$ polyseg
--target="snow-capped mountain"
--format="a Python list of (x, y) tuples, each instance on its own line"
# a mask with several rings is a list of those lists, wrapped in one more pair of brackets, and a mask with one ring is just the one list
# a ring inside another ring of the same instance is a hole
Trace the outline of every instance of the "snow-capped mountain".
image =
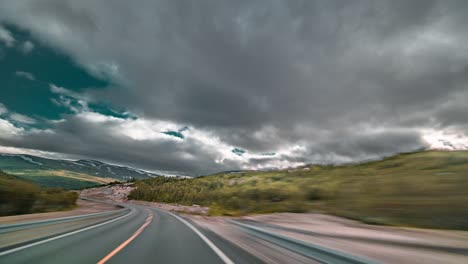
[(94, 160), (78, 160), (74, 161), (68, 160), (62, 160), (50, 159), (29, 155), (7, 154), (0, 154), (0, 170), (63, 170), (86, 174), (99, 177), (112, 178), (119, 180), (127, 180), (132, 178), (139, 179), (143, 179), (158, 176), (158, 174), (142, 170), (129, 167), (108, 164), (106, 163)]

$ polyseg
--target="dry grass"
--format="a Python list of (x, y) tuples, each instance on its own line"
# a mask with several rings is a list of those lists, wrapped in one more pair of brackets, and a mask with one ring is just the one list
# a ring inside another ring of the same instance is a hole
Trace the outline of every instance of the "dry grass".
[(430, 151), (397, 155), (383, 160), (360, 164), (341, 166), (316, 166), (284, 171), (233, 173), (219, 174), (192, 179), (170, 179), (158, 178), (137, 182), (138, 189), (129, 196), (134, 199), (191, 205), (196, 204), (210, 207), (210, 212), (215, 215), (241, 215), (257, 213), (321, 211), (360, 220), (368, 223), (455, 229), (468, 229), (468, 151), (441, 152)]

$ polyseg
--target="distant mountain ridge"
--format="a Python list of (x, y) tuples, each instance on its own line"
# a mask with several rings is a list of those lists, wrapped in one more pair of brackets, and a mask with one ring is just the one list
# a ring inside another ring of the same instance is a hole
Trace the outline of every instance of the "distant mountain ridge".
[(155, 173), (150, 172), (130, 167), (108, 164), (100, 161), (92, 160), (75, 160), (77, 161), (67, 160), (51, 159), (39, 157), (31, 155), (21, 154), (0, 154), (0, 170), (14, 171), (19, 170), (59, 170), (75, 172), (104, 178), (110, 178), (118, 180), (141, 179), (145, 179), (160, 176), (162, 176)]

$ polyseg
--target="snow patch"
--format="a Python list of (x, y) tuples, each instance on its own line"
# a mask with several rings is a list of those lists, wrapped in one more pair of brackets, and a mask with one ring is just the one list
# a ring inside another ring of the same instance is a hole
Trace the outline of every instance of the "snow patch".
[(43, 165), (42, 163), (35, 161), (31, 158), (26, 156), (20, 155), (19, 156), (19, 157), (28, 162), (41, 166)]
[(84, 167), (86, 167), (86, 166), (78, 162), (71, 162), (72, 164)]
[(112, 174), (116, 175), (116, 173), (114, 173), (110, 167), (106, 167), (108, 172)]

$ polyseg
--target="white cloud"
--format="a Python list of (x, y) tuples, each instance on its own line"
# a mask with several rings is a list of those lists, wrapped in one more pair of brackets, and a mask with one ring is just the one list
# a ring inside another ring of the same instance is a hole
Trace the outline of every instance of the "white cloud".
[(120, 70), (120, 69), (119, 65), (115, 62), (107, 62), (101, 61), (97, 63), (90, 63), (86, 65), (89, 71), (97, 76), (98, 76), (105, 79), (111, 79), (122, 83), (126, 82), (122, 75), (123, 74)]
[(126, 119), (109, 116), (94, 112), (84, 111), (77, 114), (78, 118), (87, 122), (96, 123), (106, 123), (111, 128), (109, 133), (130, 138), (130, 139), (138, 141), (149, 140), (182, 140), (179, 138), (164, 134), (165, 131), (176, 131), (182, 127), (182, 126), (172, 122), (157, 120), (151, 120), (143, 118), (133, 119)]
[(6, 29), (0, 25), (0, 41), (4, 43), (7, 47), (11, 47), (14, 45), (15, 41), (15, 40), (11, 33)]
[[(124, 119), (93, 112), (84, 111), (75, 115), (81, 120), (92, 123), (104, 123), (107, 130), (107, 134), (128, 138), (135, 141), (162, 142), (167, 141), (172, 141), (181, 146), (180, 158), (184, 160), (193, 160), (196, 154), (184, 151), (184, 145), (195, 145), (199, 147), (198, 151), (205, 153), (212, 153), (215, 163), (221, 164), (228, 162), (233, 162), (238, 163), (240, 168), (246, 169), (285, 168), (296, 166), (304, 165), (304, 162), (292, 162), (282, 158), (285, 157), (301, 157), (306, 150), (303, 146), (296, 145), (284, 147), (275, 152), (275, 156), (266, 156), (259, 153), (251, 153), (247, 152), (240, 156), (231, 151), (237, 147), (222, 141), (218, 136), (210, 132), (195, 127), (183, 132), (184, 139), (162, 133), (168, 131), (179, 131), (184, 125), (169, 121), (142, 118), (134, 119)], [(262, 159), (269, 160), (261, 164), (249, 164), (249, 159)]]
[(75, 99), (79, 101), (90, 101), (91, 97), (90, 99), (87, 95), (75, 92), (62, 87), (57, 86), (53, 84), (50, 84), (50, 91), (57, 94)]
[(34, 119), (24, 115), (17, 113), (13, 113), (9, 116), (12, 120), (25, 124), (35, 124), (37, 121)]
[(15, 126), (10, 122), (9, 121), (4, 119), (0, 119), (0, 138), (8, 139), (20, 134), (21, 133), (23, 132), (23, 129)]
[(0, 153), (5, 154), (24, 154), (37, 156), (47, 158), (63, 159), (68, 158), (67, 156), (62, 154), (51, 152), (37, 150), (24, 148), (18, 148), (14, 147), (2, 146), (0, 144)]
[(115, 118), (117, 117), (108, 116), (93, 112), (83, 112), (78, 114), (77, 113), (77, 117), (83, 120), (94, 123), (99, 123), (116, 121), (119, 122), (125, 119)]
[(142, 118), (141, 119), (131, 120), (126, 120), (120, 124), (119, 129), (120, 129), (120, 133), (135, 140), (181, 140), (181, 139), (161, 133), (165, 131), (170, 131), (177, 130), (181, 127), (176, 124), (171, 122), (156, 120), (150, 120)]
[(37, 79), (35, 77), (32, 73), (21, 71), (16, 71), (15, 74), (16, 76), (28, 79), (33, 81)]
[(66, 95), (72, 97), (78, 97), (78, 94), (71, 91), (62, 87), (57, 86), (53, 84), (50, 84), (50, 90), (51, 92), (63, 95)]
[(442, 131), (432, 130), (425, 130), (423, 133), (423, 138), (428, 145), (429, 149), (444, 150), (468, 150), (468, 135), (460, 131), (452, 130), (448, 130)]
[(26, 41), (22, 44), (21, 49), (21, 50), (24, 54), (28, 54), (29, 53), (34, 49), (35, 45), (30, 41)]
[(68, 108), (75, 113), (89, 112), (88, 106), (88, 102), (92, 99), (87, 96), (79, 93), (74, 92), (65, 88), (57, 86), (53, 84), (50, 84), (50, 92), (60, 95), (59, 100), (52, 98), (51, 101), (55, 104), (59, 106), (63, 106)]
[(7, 113), (8, 111), (5, 105), (1, 103), (0, 104), (0, 115)]

